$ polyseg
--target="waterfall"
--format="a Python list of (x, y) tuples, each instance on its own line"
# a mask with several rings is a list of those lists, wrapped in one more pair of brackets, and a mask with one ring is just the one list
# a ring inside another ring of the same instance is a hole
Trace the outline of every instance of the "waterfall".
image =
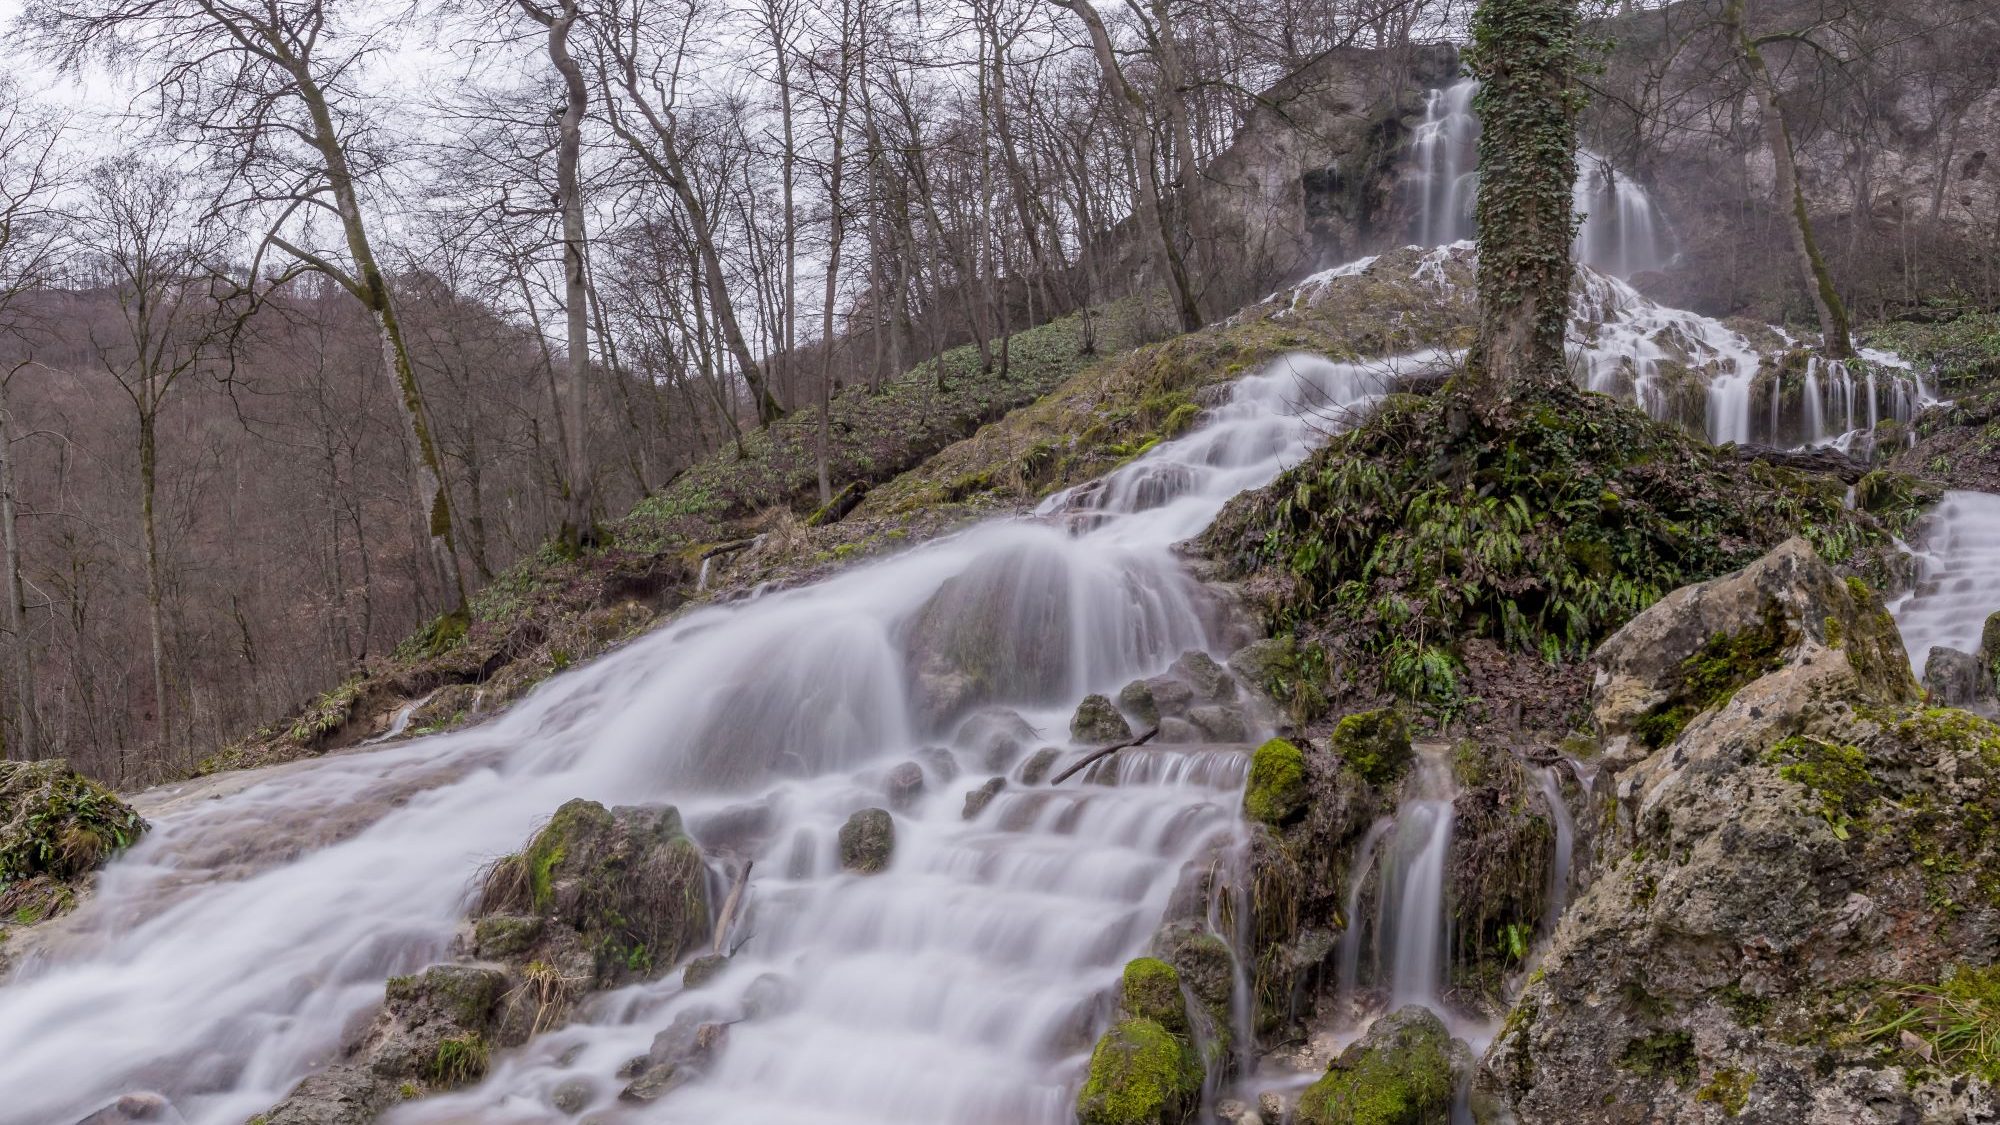
[(1554, 861), (1551, 867), (1542, 926), (1542, 940), (1551, 938), (1567, 904), (1574, 853), (1575, 826), (1573, 817), (1563, 797), (1560, 782), (1553, 767), (1542, 767), (1534, 770), (1538, 785), (1549, 808), (1555, 835)]
[(1448, 765), (1439, 756), (1427, 754), (1419, 758), (1414, 793), (1399, 806), (1389, 852), (1390, 869), (1381, 900), (1385, 924), (1378, 929), (1390, 955), (1390, 1010), (1417, 1003), (1443, 1012), (1441, 996), (1447, 946), (1445, 898), (1453, 814), (1453, 789)]
[(1345, 927), (1341, 934), (1337, 950), (1337, 1009), (1345, 1016), (1357, 1015), (1360, 957), (1366, 931), (1360, 913), (1362, 897), (1375, 863), (1376, 851), (1395, 823), (1391, 818), (1382, 818), (1373, 824), (1364, 836), (1356, 851), (1350, 875), (1350, 882), (1343, 904), (1343, 920)]
[[(673, 976), (606, 996), (582, 1021), (499, 1056), (480, 1086), (396, 1108), (393, 1122), (568, 1120), (549, 1109), (559, 1087), (582, 1099), (584, 1115), (617, 1106), (620, 1067), (683, 1012), (728, 1023), (728, 1041), (708, 1073), (654, 1105), (650, 1119), (1026, 1125), (1067, 1122), (1091, 1041), (1125, 961), (1147, 950), (1185, 868), (1244, 843), (1239, 803), (1249, 746), (1156, 745), (1120, 754), (1060, 787), (1026, 782), (1022, 751), (1045, 741), (1071, 762), (1086, 752), (1064, 736), (1078, 697), (1161, 672), (1184, 650), (1225, 648), (1211, 597), (1183, 569), (1172, 545), (1203, 529), (1233, 494), (1265, 484), (1389, 386), (1400, 368), (1288, 356), (1243, 379), (1198, 427), (1089, 486), (1053, 497), (1034, 518), (1000, 519), (812, 585), (694, 611), (589, 665), (558, 676), (485, 725), (141, 795), (155, 831), (104, 871), (98, 891), (0, 991), (0, 1124), (69, 1122), (135, 1088), (163, 1091), (192, 1125), (234, 1125), (272, 1106), (307, 1072), (338, 1057), (343, 1038), (382, 1000), (384, 979), (447, 957), (476, 871), (515, 848), (565, 799), (676, 803), (703, 849), (757, 862), (738, 929), (743, 946), (720, 977), (691, 993)], [(887, 771), (910, 759), (925, 763), (925, 793), (896, 814), (896, 850), (888, 871), (864, 878), (840, 871), (832, 842), (850, 813), (883, 803)], [(998, 660), (977, 704), (1013, 707), (1031, 731), (1025, 749), (941, 704), (925, 663), (942, 649)], [(1014, 778), (975, 819), (962, 817), (963, 794), (997, 772)]]
[[(1409, 193), (1416, 218), (1412, 234), (1420, 246), (1437, 246), (1475, 237), (1474, 209), (1477, 191), (1477, 143), (1481, 128), (1472, 106), (1479, 83), (1467, 78), (1444, 88), (1426, 91), (1424, 116), (1413, 134)], [(1577, 211), (1585, 216), (1574, 249), (1578, 260), (1619, 277), (1661, 267), (1672, 258), (1671, 241), (1664, 217), (1644, 187), (1612, 167), (1606, 158), (1580, 150), (1573, 199)]]
[(2000, 495), (1968, 491), (1948, 491), (1917, 528), (1917, 579), (1912, 589), (1890, 605), (1914, 671), (1920, 676), (1932, 647), (1940, 646), (1977, 654), (1986, 617), (2000, 610)]

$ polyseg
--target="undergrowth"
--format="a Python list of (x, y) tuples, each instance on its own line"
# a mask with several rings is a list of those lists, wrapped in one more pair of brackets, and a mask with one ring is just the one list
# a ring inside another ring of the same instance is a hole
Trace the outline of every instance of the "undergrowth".
[(1210, 548), (1238, 573), (1278, 576), (1264, 607), (1274, 631), (1314, 637), (1351, 678), (1363, 671), (1386, 691), (1449, 717), (1465, 706), (1460, 645), (1479, 637), (1556, 664), (1580, 658), (1625, 621), (1677, 587), (1738, 569), (1791, 535), (1805, 535), (1825, 560), (1840, 565), (1889, 539), (1874, 517), (1846, 509), (1838, 481), (1721, 455), (1677, 428), (1654, 421), (1635, 408), (1566, 385), (1529, 391), (1504, 404), (1482, 403), (1456, 381), (1431, 396), (1390, 395), (1374, 414), (1224, 516), (1209, 535)]

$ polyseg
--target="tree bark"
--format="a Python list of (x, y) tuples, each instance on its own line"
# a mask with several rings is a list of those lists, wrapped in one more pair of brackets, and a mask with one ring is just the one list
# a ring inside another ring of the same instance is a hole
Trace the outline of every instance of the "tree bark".
[(594, 481), (587, 448), (590, 352), (589, 319), (585, 256), (587, 240), (580, 170), (581, 129), (588, 102), (588, 89), (581, 67), (570, 48), (570, 38), (579, 14), (579, 0), (563, 0), (554, 10), (544, 10), (529, 0), (518, 0), (522, 11), (548, 30), (548, 56), (563, 81), (565, 103), (558, 125), (557, 200), (562, 229), (566, 324), (566, 395), (563, 400), (566, 504), (559, 536), (573, 548), (596, 542)]
[(1774, 81), (1763, 58), (1759, 41), (1751, 36), (1745, 24), (1745, 0), (1728, 0), (1722, 21), (1738, 43), (1741, 60), (1759, 108), (1760, 124), (1775, 167), (1775, 190), (1777, 206), (1786, 214), (1786, 228), (1798, 274), (1812, 302), (1821, 331), (1823, 349), (1830, 358), (1843, 359), (1854, 355), (1847, 313), (1816, 242), (1807, 205), (1798, 176), (1794, 151)]
[(13, 419), (6, 397), (8, 377), (0, 377), (0, 546), (4, 546), (4, 590), (0, 590), (0, 600), (4, 600), (15, 691), (14, 737), (6, 745), (9, 756), (23, 760), (33, 759), (40, 752), (34, 668), (27, 628), (27, 613), (17, 521), (14, 459), (11, 448), (14, 437)]

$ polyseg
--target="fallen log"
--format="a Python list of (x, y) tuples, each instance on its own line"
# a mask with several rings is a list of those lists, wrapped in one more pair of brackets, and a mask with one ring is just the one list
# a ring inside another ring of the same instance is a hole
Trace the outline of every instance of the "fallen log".
[(1055, 776), (1048, 784), (1056, 785), (1078, 772), (1120, 750), (1140, 746), (1153, 739), (1159, 732), (1159, 728), (1155, 727), (1132, 740), (1103, 748), (1092, 753)]
[(1828, 447), (1805, 449), (1781, 449), (1757, 445), (1737, 444), (1732, 447), (1739, 460), (1760, 461), (1781, 467), (1833, 476), (1849, 484), (1853, 484), (1870, 471), (1867, 464), (1841, 451)]

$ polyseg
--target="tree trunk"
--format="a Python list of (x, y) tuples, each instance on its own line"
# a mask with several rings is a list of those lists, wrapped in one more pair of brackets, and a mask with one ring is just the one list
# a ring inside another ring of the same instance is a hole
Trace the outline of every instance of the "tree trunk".
[(580, 65), (570, 50), (569, 39), (579, 13), (579, 0), (564, 0), (553, 13), (545, 13), (527, 0), (521, 0), (521, 9), (548, 29), (548, 57), (563, 80), (565, 104), (558, 128), (557, 183), (562, 229), (566, 324), (566, 395), (563, 400), (566, 503), (560, 534), (563, 542), (574, 548), (596, 542), (594, 481), (587, 449), (590, 351), (588, 299), (586, 289), (586, 228), (580, 174), (581, 129), (588, 102), (588, 88)]
[(4, 599), (15, 692), (14, 736), (5, 747), (11, 756), (24, 760), (32, 759), (40, 753), (33, 660), (27, 630), (27, 610), (21, 573), (21, 553), (17, 525), (14, 460), (11, 448), (14, 437), (13, 419), (6, 398), (7, 378), (0, 376), (0, 545), (4, 545), (4, 590), (0, 590), (0, 599)]
[(139, 416), (139, 449), (141, 492), (142, 544), (145, 566), (152, 681), (157, 737), (162, 748), (171, 745), (170, 709), (164, 669), (163, 603), (156, 521), (157, 446), (156, 416), (157, 404), (148, 394)]
[(1474, 16), (1474, 44), (1468, 66), (1481, 83), (1476, 102), (1484, 127), (1478, 145), (1480, 180), (1477, 197), (1479, 330), (1470, 368), (1491, 396), (1507, 395), (1516, 384), (1551, 384), (1566, 378), (1565, 341), (1575, 225), (1572, 194), (1576, 173), (1576, 119), (1584, 100), (1578, 77), (1579, 14), (1576, 0), (1482, 0)]
[(1745, 0), (1728, 0), (1722, 19), (1738, 43), (1742, 62), (1758, 105), (1762, 130), (1774, 163), (1776, 202), (1787, 218), (1786, 227), (1798, 274), (1814, 306), (1821, 332), (1823, 350), (1830, 358), (1843, 359), (1854, 355), (1847, 313), (1816, 242), (1807, 205), (1798, 176), (1794, 151), (1774, 81), (1763, 59), (1758, 41), (1750, 35), (1745, 24)]

